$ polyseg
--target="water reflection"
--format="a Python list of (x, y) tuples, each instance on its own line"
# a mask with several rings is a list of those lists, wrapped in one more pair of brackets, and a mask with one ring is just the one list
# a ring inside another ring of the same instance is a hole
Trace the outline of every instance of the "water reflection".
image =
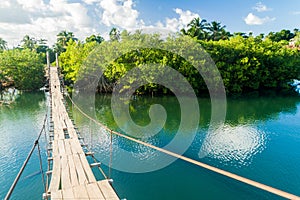
[(9, 104), (13, 102), (20, 96), (21, 92), (18, 90), (14, 88), (8, 88), (8, 89), (1, 91), (0, 92), (0, 105), (4, 104), (5, 105)]
[[(210, 132), (208, 128), (211, 112), (210, 98), (199, 98), (200, 112), (199, 126), (201, 131), (197, 135), (200, 140), (193, 143), (191, 148), (197, 151), (190, 157), (206, 157), (222, 164), (239, 167), (251, 164), (254, 156), (263, 151), (267, 145), (268, 134), (257, 127), (258, 123), (264, 123), (270, 120), (275, 120), (279, 117), (281, 113), (295, 113), (297, 110), (297, 106), (300, 101), (299, 96), (275, 96), (270, 95), (266, 96), (249, 96), (246, 98), (229, 98), (225, 126), (215, 128)], [(181, 114), (178, 102), (175, 97), (157, 97), (153, 98), (143, 97), (139, 97), (130, 101), (130, 113), (133, 120), (140, 125), (147, 125), (150, 121), (148, 111), (151, 104), (160, 104), (167, 110), (167, 120), (162, 130), (154, 137), (148, 138), (147, 142), (157, 146), (163, 147), (172, 141), (177, 132)], [(108, 146), (109, 141), (107, 134), (103, 134), (95, 124), (91, 126), (91, 122), (79, 113), (75, 111), (75, 119), (80, 128), (87, 126), (85, 130), (80, 132), (90, 134), (83, 137), (87, 138), (90, 137), (89, 142), (100, 151), (103, 153), (104, 160), (108, 159)], [(97, 119), (114, 130), (120, 131), (115, 122), (111, 112), (110, 100), (111, 96), (96, 96), (95, 106)], [(119, 148), (131, 152), (133, 157), (138, 157), (138, 160), (144, 160), (154, 155), (152, 151), (127, 140), (120, 138), (114, 138), (114, 148), (117, 153)], [(182, 142), (190, 134), (186, 133), (182, 138)], [(176, 152), (176, 148), (171, 150)], [(202, 138), (205, 138), (204, 143)], [(122, 161), (122, 158), (117, 160)]]
[(244, 166), (250, 164), (254, 155), (260, 152), (265, 148), (266, 144), (266, 136), (265, 132), (261, 131), (256, 128), (249, 125), (240, 125), (234, 126), (227, 124), (221, 127), (218, 127), (211, 131), (211, 133), (208, 133), (202, 145), (199, 155), (200, 158), (207, 157), (215, 159), (224, 164), (232, 164), (236, 166)]
[[(28, 93), (24, 92), (16, 98), (14, 102), (8, 106), (0, 106), (0, 183), (0, 199), (3, 199), (17, 174), (33, 144), (42, 126), (44, 117), (46, 110), (45, 97), (42, 92), (36, 93)], [(39, 162), (36, 150), (30, 160), (13, 193), (12, 199), (40, 199), (43, 192), (42, 180), (40, 174), (36, 173), (39, 169)], [(46, 153), (44, 148), (46, 144), (45, 143), (44, 137), (41, 137), (40, 142), (42, 154), (42, 160), (47, 161)], [(46, 165), (44, 165), (44, 170), (46, 170)]]

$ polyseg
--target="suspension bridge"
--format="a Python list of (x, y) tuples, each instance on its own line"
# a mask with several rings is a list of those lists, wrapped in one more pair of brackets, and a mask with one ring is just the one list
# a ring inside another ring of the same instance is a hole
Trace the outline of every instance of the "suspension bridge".
[[(48, 60), (48, 69), (46, 75), (49, 81), (49, 113), (45, 115), (44, 124), (33, 146), (10, 189), (6, 195), (5, 200), (10, 199), (11, 195), (21, 176), (35, 148), (38, 147), (38, 150), (40, 162), (40, 169), (44, 186), (44, 190), (43, 199), (47, 200), (51, 199), (55, 200), (64, 199), (84, 199), (115, 200), (119, 200), (119, 198), (112, 186), (112, 179), (106, 175), (101, 167), (101, 163), (98, 163), (92, 152), (87, 151), (86, 145), (83, 139), (78, 132), (68, 114), (66, 107), (66, 103), (63, 95), (64, 93), (63, 80), (59, 77), (58, 62), (56, 67), (51, 67)], [(48, 168), (46, 174), (46, 181), (43, 171), (42, 161), (39, 140), (43, 132), (45, 133), (45, 138), (49, 138), (49, 143), (47, 148), (48, 162)], [(92, 170), (93, 167), (97, 167), (105, 179), (97, 181)], [(90, 165), (88, 161), (87, 156), (91, 157), (93, 161)], [(49, 122), (48, 131), (46, 129), (46, 122)], [(46, 136), (48, 132), (48, 137)]]
[(86, 154), (83, 150), (77, 134), (73, 123), (69, 117), (64, 102), (64, 98), (62, 93), (63, 89), (58, 74), (57, 67), (50, 67), (49, 75), (50, 97), (50, 103), (51, 109), (50, 118), (50, 122), (53, 122), (54, 132), (49, 136), (53, 139), (50, 142), (51, 146), (49, 150), (51, 151), (51, 156), (47, 159), (52, 162), (52, 170), (47, 172), (51, 174), (51, 182), (46, 192), (46, 196), (52, 199), (107, 199), (114, 200), (119, 199), (108, 179), (97, 181), (91, 169), (91, 167), (101, 164), (99, 163), (89, 164), (86, 158)]
[[(44, 199), (84, 199), (115, 200), (120, 199), (112, 186), (112, 180), (107, 177), (101, 168), (99, 163), (95, 162), (91, 164), (87, 161), (87, 156), (91, 156), (96, 162), (96, 160), (91, 152), (86, 152), (83, 150), (84, 144), (73, 123), (68, 114), (64, 99), (62, 81), (59, 76), (58, 65), (57, 61), (57, 67), (50, 67), (49, 63), (47, 75), (49, 78), (50, 110), (49, 123), (50, 121), (48, 156), (48, 163), (47, 180), (45, 181), (43, 177), (45, 192), (43, 196)], [(209, 165), (186, 157), (142, 141), (112, 130), (89, 116), (74, 103), (71, 98), (67, 95), (75, 108), (85, 116), (109, 132), (111, 137), (115, 135), (148, 147), (190, 163), (246, 184), (274, 194), (287, 199), (300, 200), (298, 196), (272, 187), (246, 178), (218, 168)], [(46, 114), (43, 127), (28, 156), (20, 170), (15, 180), (7, 194), (5, 200), (9, 199), (22, 173), (36, 146), (37, 146), (40, 154), (39, 140), (43, 131), (47, 134), (45, 130)], [(97, 181), (92, 171), (91, 167), (98, 167), (104, 178), (105, 179)], [(40, 167), (42, 172), (41, 157), (39, 153), (40, 161)]]
[[(52, 170), (47, 173), (51, 173), (51, 181), (45, 196), (49, 196), (53, 199), (110, 199), (112, 200), (119, 199), (108, 179), (97, 181), (91, 169), (92, 166), (88, 162), (86, 158), (86, 154), (84, 153), (73, 123), (69, 117), (66, 108), (64, 104), (61, 83), (57, 71), (57, 67), (50, 67), (49, 75), (51, 107), (50, 120), (53, 124), (54, 129), (53, 134), (49, 136), (52, 137), (50, 150), (52, 155), (48, 159), (52, 161)], [(98, 165), (100, 163), (94, 163), (94, 165)]]

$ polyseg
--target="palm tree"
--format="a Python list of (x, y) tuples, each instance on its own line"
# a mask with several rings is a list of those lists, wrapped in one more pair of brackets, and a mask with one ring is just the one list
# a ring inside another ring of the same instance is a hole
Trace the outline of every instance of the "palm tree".
[(61, 31), (57, 36), (57, 44), (58, 42), (61, 46), (66, 47), (68, 42), (71, 40), (75, 41), (79, 40), (74, 36), (73, 32), (68, 32), (65, 30), (63, 31)]
[(207, 39), (207, 32), (206, 32), (208, 24), (206, 20), (204, 19), (200, 20), (199, 16), (198, 18), (195, 18), (186, 26), (190, 28), (186, 31), (187, 30), (183, 29), (181, 31), (184, 35), (188, 35), (192, 37), (196, 37), (201, 40), (203, 39)]
[(41, 39), (37, 41), (36, 47), (37, 53), (44, 52), (42, 53), (46, 53), (49, 48), (48, 47), (46, 42), (48, 41), (45, 39)]
[(74, 36), (73, 32), (68, 32), (65, 30), (58, 33), (57, 37), (57, 41), (55, 45), (54, 46), (55, 52), (60, 53), (65, 51), (69, 41), (71, 40), (75, 41), (79, 40)]
[(209, 25), (207, 29), (208, 29), (210, 33), (209, 38), (211, 40), (217, 41), (221, 39), (228, 39), (231, 35), (230, 33), (225, 30), (225, 27), (227, 26), (221, 26), (221, 23), (219, 22), (214, 21), (209, 24)]
[(7, 48), (7, 43), (4, 39), (0, 38), (0, 51), (6, 50)]
[(36, 43), (37, 43), (35, 39), (30, 37), (29, 35), (25, 35), (22, 40), (21, 43), (22, 43), (21, 47), (25, 49), (29, 49), (31, 50), (35, 49)]
[(120, 32), (117, 28), (113, 27), (115, 28), (112, 28), (109, 34), (111, 42), (112, 41), (118, 41), (120, 38)]

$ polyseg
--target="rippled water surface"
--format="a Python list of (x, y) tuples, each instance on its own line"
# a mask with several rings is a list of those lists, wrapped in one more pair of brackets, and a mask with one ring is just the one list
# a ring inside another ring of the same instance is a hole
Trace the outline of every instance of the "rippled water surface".
[[(216, 124), (208, 132), (210, 116), (210, 99), (203, 98), (199, 99), (201, 115), (199, 121), (199, 127), (191, 145), (183, 155), (194, 159), (298, 195), (300, 195), (300, 96), (283, 96), (273, 95), (271, 96), (251, 96), (244, 98), (229, 98), (228, 103), (226, 120), (224, 125)], [(119, 137), (114, 136), (112, 150), (112, 177), (114, 181), (114, 187), (121, 198), (137, 200), (144, 199), (155, 199), (159, 200), (170, 199), (282, 199), (273, 195), (240, 183), (180, 160), (174, 160), (170, 157), (161, 154), (154, 150)], [(40, 129), (46, 108), (44, 94), (22, 94), (13, 105), (0, 107), (0, 200), (5, 194), (26, 157)], [(134, 99), (129, 105), (130, 113), (135, 123), (141, 126), (147, 125), (150, 121), (148, 114), (149, 107), (153, 104), (162, 104), (167, 111), (167, 120), (162, 130), (157, 134), (143, 140), (155, 145), (162, 147), (172, 142), (177, 132), (181, 120), (178, 102), (175, 97), (159, 97), (153, 98), (142, 97)], [(95, 152), (96, 157), (104, 164), (104, 170), (108, 173), (108, 165), (110, 161), (110, 138), (108, 133), (87, 119), (74, 109), (73, 114), (75, 120), (91, 150)], [(40, 199), (43, 191), (36, 151), (14, 193), (13, 199)], [(96, 115), (98, 120), (115, 130), (122, 131), (117, 126), (112, 115), (110, 105), (110, 96), (96, 96)], [(183, 145), (190, 137), (188, 130), (179, 136), (177, 145)], [(147, 168), (148, 173), (132, 173), (140, 171)], [(161, 169), (162, 163), (172, 163)], [(42, 158), (46, 161), (45, 151)], [(101, 179), (100, 175), (96, 173), (97, 178)], [(179, 150), (175, 148), (171, 148), (175, 152)]]
[[(45, 100), (45, 95), (42, 93), (24, 93), (18, 97), (15, 102), (10, 104), (11, 105), (0, 106), (0, 199), (3, 199), (27, 156), (34, 143), (35, 140), (42, 126), (44, 117), (46, 111)], [(35, 151), (16, 187), (11, 199), (41, 199), (41, 195), (43, 192), (42, 181), (40, 171), (37, 151)], [(45, 148), (45, 142), (43, 138), (41, 139), (42, 155), (45, 162), (47, 158), (44, 150)]]

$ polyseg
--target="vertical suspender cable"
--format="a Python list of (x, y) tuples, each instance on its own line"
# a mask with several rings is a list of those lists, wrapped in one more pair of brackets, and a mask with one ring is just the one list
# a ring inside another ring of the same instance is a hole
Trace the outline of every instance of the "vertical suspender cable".
[(113, 147), (112, 149), (113, 143), (113, 139), (112, 135), (113, 137), (112, 131), (111, 129), (110, 134), (110, 155), (109, 170), (109, 180), (111, 178), (111, 174), (112, 162), (112, 155)]
[(44, 175), (43, 167), (42, 163), (42, 159), (40, 150), (40, 146), (38, 142), (37, 147), (38, 145), (38, 155), (39, 157), (40, 169), (42, 177), (42, 181), (44, 186), (44, 192), (46, 192), (46, 185)]

